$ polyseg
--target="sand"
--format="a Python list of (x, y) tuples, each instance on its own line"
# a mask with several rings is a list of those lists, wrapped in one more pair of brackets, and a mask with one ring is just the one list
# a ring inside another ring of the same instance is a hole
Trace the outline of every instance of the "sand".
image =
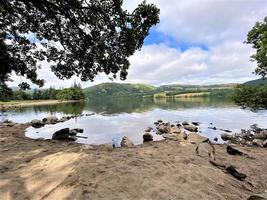
[(30, 101), (24, 100), (26, 101), (17, 101), (3, 102), (1, 103), (0, 101), (0, 108), (1, 110), (5, 110), (11, 108), (25, 107), (34, 106), (51, 105), (67, 103), (72, 103), (81, 102), (81, 100), (71, 100), (67, 101), (51, 100), (28, 100)]
[(212, 165), (207, 157), (201, 157), (196, 154), (196, 144), (180, 144), (175, 141), (166, 141), (154, 142), (136, 146), (132, 148), (117, 148), (113, 150), (109, 145), (92, 146), (74, 143), (45, 140), (34, 140), (24, 137), (24, 131), (27, 125), (18, 124), (12, 127), (0, 127), (0, 200), (19, 199), (92, 199), (126, 200), (131, 199), (143, 200), (178, 199), (231, 199), (235, 200), (248, 198), (253, 193), (264, 193), (267, 189), (267, 152), (265, 148), (247, 147), (237, 147), (251, 157), (227, 155), (226, 145), (214, 145), (216, 152), (216, 161), (232, 164), (241, 172), (247, 175), (246, 181), (240, 181)]

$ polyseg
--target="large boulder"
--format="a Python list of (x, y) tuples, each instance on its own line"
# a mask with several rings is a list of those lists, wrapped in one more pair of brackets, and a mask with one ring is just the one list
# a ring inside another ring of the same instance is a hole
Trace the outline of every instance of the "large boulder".
[(77, 138), (76, 137), (70, 134), (70, 130), (69, 128), (65, 128), (55, 132), (52, 137), (53, 140), (60, 140), (75, 141)]
[(146, 132), (143, 136), (143, 140), (144, 142), (148, 142), (153, 141), (153, 135), (152, 134), (147, 132), (147, 134)]
[(42, 122), (46, 124), (55, 124), (59, 122), (58, 118), (55, 116), (50, 116), (46, 118), (43, 118)]
[(40, 120), (34, 119), (36, 120), (32, 120), (31, 122), (31, 126), (35, 128), (40, 128), (44, 126), (45, 124)]
[(198, 132), (198, 127), (197, 127), (193, 125), (184, 125), (184, 129), (189, 131), (192, 132)]
[(134, 145), (134, 144), (130, 139), (125, 136), (124, 136), (121, 141), (121, 147), (133, 147)]

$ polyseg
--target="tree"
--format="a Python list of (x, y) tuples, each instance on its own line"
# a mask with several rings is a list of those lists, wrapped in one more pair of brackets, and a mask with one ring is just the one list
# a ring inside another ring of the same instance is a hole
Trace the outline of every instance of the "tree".
[(71, 87), (73, 88), (66, 88), (62, 90), (60, 90), (57, 94), (57, 99), (62, 101), (63, 100), (81, 100), (85, 98), (85, 96), (81, 88), (75, 88)]
[(254, 49), (256, 49), (256, 53), (251, 56), (251, 58), (252, 60), (257, 62), (257, 67), (255, 71), (255, 72), (257, 75), (261, 75), (264, 79), (266, 77), (267, 73), (267, 18), (266, 16), (263, 22), (257, 22), (254, 27), (250, 30), (247, 36), (247, 40), (246, 43), (251, 44)]
[[(123, 0), (17, 0), (0, 0), (0, 87), (5, 87), (7, 82), (10, 78), (11, 73), (14, 72), (18, 75), (25, 77), (33, 83), (43, 87), (44, 81), (37, 77), (38, 61), (47, 60), (51, 65), (52, 70), (59, 79), (68, 79), (75, 75), (80, 77), (82, 81), (94, 80), (95, 76), (99, 73), (111, 74), (115, 79), (118, 75), (123, 81), (127, 76), (127, 71), (130, 65), (128, 59), (134, 52), (142, 47), (145, 38), (149, 33), (150, 28), (159, 22), (159, 10), (154, 4), (148, 4), (144, 1), (131, 13), (122, 9)], [(29, 84), (24, 82), (20, 84), (20, 88), (29, 88)]]

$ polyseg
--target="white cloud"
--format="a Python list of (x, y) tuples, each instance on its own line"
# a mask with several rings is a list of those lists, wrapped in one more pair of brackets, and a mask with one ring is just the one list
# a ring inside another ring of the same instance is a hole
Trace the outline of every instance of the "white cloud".
[[(251, 73), (255, 67), (255, 63), (250, 62), (249, 58), (253, 51), (250, 46), (243, 43), (247, 33), (256, 22), (263, 19), (266, 15), (267, 11), (267, 0), (200, 0), (149, 0), (146, 2), (156, 4), (161, 10), (161, 22), (157, 25), (156, 30), (160, 37), (173, 38), (177, 44), (182, 43), (192, 46), (183, 51), (178, 48), (171, 48), (169, 43), (146, 45), (138, 52), (130, 58), (131, 64), (127, 81), (125, 82), (142, 82), (155, 85), (170, 83), (197, 84), (222, 83), (233, 82), (243, 82), (247, 80), (258, 78)], [(71, 85), (77, 77), (70, 80), (58, 80), (50, 71), (47, 63), (43, 63), (43, 68), (40, 72), (40, 77), (47, 79), (46, 87), (51, 86), (61, 87)], [(131, 11), (143, 0), (125, 0), (124, 7)], [(106, 76), (101, 75), (93, 82), (83, 83), (84, 87), (103, 82), (110, 81)], [(205, 45), (208, 49), (204, 50), (196, 46), (199, 44)], [(20, 81), (16, 76), (14, 84)]]
[[(267, 0), (186, 0), (181, 0), (177, 1), (173, 0), (148, 0), (148, 3), (154, 3), (160, 8), (161, 12), (160, 17), (161, 21), (157, 28), (159, 32), (173, 37), (178, 41), (182, 42), (186, 41), (186, 42), (210, 44), (219, 43), (223, 40), (240, 40), (244, 41), (248, 30), (254, 25), (256, 21), (262, 20), (266, 16), (267, 10)], [(126, 8), (136, 7), (143, 0), (126, 0), (124, 4)]]
[(174, 48), (171, 48), (163, 44), (146, 46), (140, 51), (130, 58), (132, 65), (129, 72), (129, 77), (130, 82), (143, 82), (156, 85), (170, 83), (175, 83), (206, 84), (220, 82), (220, 83), (227, 82), (241, 82), (245, 80), (248, 80), (254, 77), (251, 73), (255, 66), (253, 63), (249, 62), (249, 57), (252, 52), (250, 47), (238, 42), (232, 43), (226, 42), (207, 51), (196, 47), (191, 48), (183, 52)]

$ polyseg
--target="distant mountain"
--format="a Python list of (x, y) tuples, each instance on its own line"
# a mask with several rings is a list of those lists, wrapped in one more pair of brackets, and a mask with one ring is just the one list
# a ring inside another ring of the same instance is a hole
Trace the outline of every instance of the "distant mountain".
[(93, 97), (110, 96), (133, 96), (145, 94), (152, 94), (155, 89), (156, 91), (156, 87), (150, 85), (140, 84), (130, 84), (112, 83), (104, 83), (97, 85), (87, 88), (84, 89), (84, 93), (89, 97)]
[(159, 94), (163, 94), (172, 95), (185, 93), (192, 92), (204, 92), (228, 90), (232, 90), (237, 84), (229, 84), (207, 85), (181, 85), (175, 84), (169, 85), (165, 85), (157, 87), (149, 85), (143, 84), (134, 84), (112, 83), (103, 83), (98, 85), (97, 85), (87, 88), (84, 89), (84, 92), (87, 97), (91, 98), (106, 97), (110, 96), (114, 97), (124, 97), (139, 96), (143, 96)]
[(243, 84), (246, 85), (258, 85), (262, 84), (267, 85), (267, 79), (257, 79), (255, 80), (249, 81)]

